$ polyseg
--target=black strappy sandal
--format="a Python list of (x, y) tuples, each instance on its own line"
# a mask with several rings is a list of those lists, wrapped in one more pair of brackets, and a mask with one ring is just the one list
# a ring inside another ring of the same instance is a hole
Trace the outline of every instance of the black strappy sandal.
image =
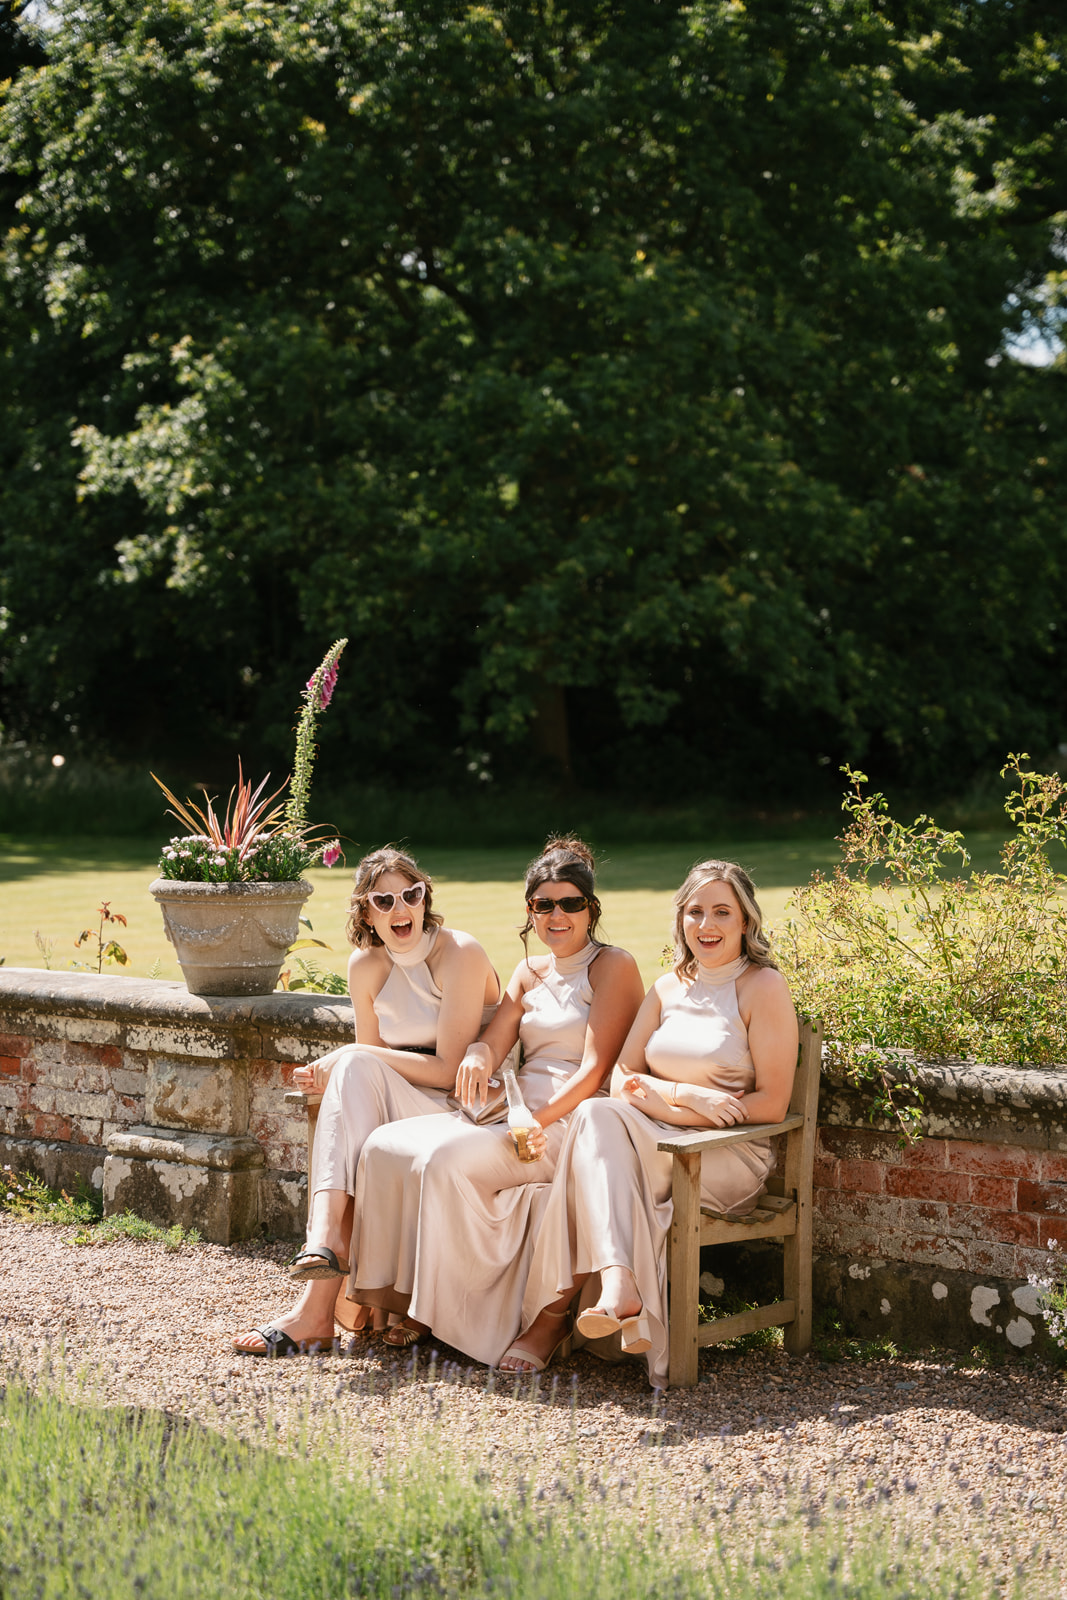
[(301, 1282), (347, 1277), (350, 1271), (349, 1262), (340, 1259), (330, 1248), (323, 1245), (308, 1245), (297, 1251), (287, 1264), (290, 1279)]

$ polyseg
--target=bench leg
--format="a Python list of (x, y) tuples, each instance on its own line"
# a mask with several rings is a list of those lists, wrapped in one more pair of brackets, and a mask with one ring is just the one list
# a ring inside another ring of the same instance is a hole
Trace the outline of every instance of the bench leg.
[(795, 1317), (784, 1327), (784, 1342), (786, 1350), (793, 1355), (803, 1354), (810, 1349), (812, 1337), (812, 1217), (810, 1200), (797, 1195), (797, 1224), (795, 1233), (784, 1239), (783, 1299), (795, 1302)]
[(672, 1183), (673, 1211), (669, 1265), (670, 1310), (669, 1315), (669, 1387), (689, 1387), (698, 1381), (698, 1347), (697, 1340), (699, 1297), (700, 1202), (701, 1154), (688, 1152), (674, 1154)]
[(307, 1105), (307, 1170), (308, 1192), (308, 1209), (310, 1213), (311, 1197), (311, 1180), (313, 1169), (313, 1159), (314, 1145), (319, 1109), (318, 1105)]

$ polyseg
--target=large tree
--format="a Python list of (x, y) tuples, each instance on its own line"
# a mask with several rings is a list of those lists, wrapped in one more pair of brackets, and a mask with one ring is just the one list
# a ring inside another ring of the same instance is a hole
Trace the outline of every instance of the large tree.
[(1055, 301), (1065, 190), (1063, 24), (1042, 4), (772, 0), (580, 0), (564, 5), (329, 0), (235, 5), (215, 0), (76, 0), (50, 37), (48, 66), (16, 77), (3, 114), (5, 165), (22, 183), (5, 250), (4, 679), (8, 721), (23, 731), (58, 716), (126, 745), (150, 740), (165, 706), (175, 735), (274, 738), (289, 708), (295, 671), (329, 636), (351, 635), (347, 693), (329, 730), (362, 764), (424, 783), (488, 752), (499, 765), (571, 763), (581, 778), (657, 789), (759, 776), (794, 782), (818, 760), (860, 754), (916, 774), (1063, 737), (1065, 555), (1063, 366), (1031, 371), (1010, 358), (1011, 339)]

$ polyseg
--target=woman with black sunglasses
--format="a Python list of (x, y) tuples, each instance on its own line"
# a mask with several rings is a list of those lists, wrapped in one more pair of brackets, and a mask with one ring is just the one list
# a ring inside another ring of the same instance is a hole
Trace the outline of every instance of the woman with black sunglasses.
[(432, 905), (432, 883), (410, 855), (388, 846), (365, 857), (357, 867), (346, 932), (354, 949), (348, 964), (348, 984), (355, 1015), (356, 1046), (344, 1048), (293, 1074), (295, 1087), (322, 1094), (310, 1175), (307, 1244), (290, 1262), (290, 1276), (305, 1286), (293, 1310), (273, 1324), (237, 1336), (234, 1350), (251, 1355), (280, 1355), (333, 1340), (335, 1317), (351, 1329), (368, 1315), (337, 1290), (349, 1273), (348, 1254), (358, 1161), (368, 1136), (384, 1123), (447, 1111), (447, 1098), (468, 1043), (495, 1014), (501, 982), (481, 945), (468, 934), (444, 928)]
[(365, 1146), (358, 1179), (353, 1237), (355, 1297), (405, 1315), (384, 1337), (391, 1345), (410, 1345), (428, 1332), (479, 1360), (492, 1361), (516, 1325), (531, 1252), (531, 1202), (552, 1176), (570, 1112), (604, 1085), (643, 997), (641, 979), (632, 955), (597, 939), (600, 914), (591, 852), (579, 839), (552, 839), (526, 872), (524, 944), (533, 930), (547, 952), (520, 961), (493, 1020), (460, 1062), (455, 1096), (474, 1113), (518, 1040), (526, 1058), (518, 1081), (531, 1121), (523, 1139), (513, 1140), (505, 1125), (476, 1126), (461, 1112), (376, 1131)]

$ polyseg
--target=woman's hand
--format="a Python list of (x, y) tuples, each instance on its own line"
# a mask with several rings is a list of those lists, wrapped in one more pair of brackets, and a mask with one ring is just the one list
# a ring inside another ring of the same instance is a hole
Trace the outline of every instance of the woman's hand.
[(611, 1095), (630, 1104), (647, 1116), (674, 1126), (701, 1127), (727, 1127), (742, 1123), (749, 1119), (742, 1091), (735, 1094), (657, 1078), (646, 1074), (629, 1073), (616, 1066), (611, 1085)]
[[(535, 1118), (529, 1128), (524, 1130), (527, 1160), (538, 1161), (542, 1160), (546, 1154), (548, 1141), (546, 1131)], [(516, 1130), (509, 1130), (509, 1134), (517, 1154), (519, 1154), (519, 1146)]]
[(647, 1085), (647, 1080), (639, 1074), (633, 1074), (622, 1079), (618, 1086), (618, 1098), (634, 1106), (648, 1116), (660, 1120), (667, 1120), (670, 1116), (670, 1107), (659, 1091)]
[(484, 1044), (476, 1043), (469, 1046), (458, 1068), (454, 1094), (466, 1108), (473, 1109), (477, 1098), (482, 1108), (486, 1105), (490, 1080), (494, 1073), (492, 1052)]
[(292, 1084), (296, 1089), (309, 1094), (323, 1094), (329, 1081), (334, 1063), (340, 1052), (335, 1051), (313, 1063), (297, 1067), (292, 1073)]

